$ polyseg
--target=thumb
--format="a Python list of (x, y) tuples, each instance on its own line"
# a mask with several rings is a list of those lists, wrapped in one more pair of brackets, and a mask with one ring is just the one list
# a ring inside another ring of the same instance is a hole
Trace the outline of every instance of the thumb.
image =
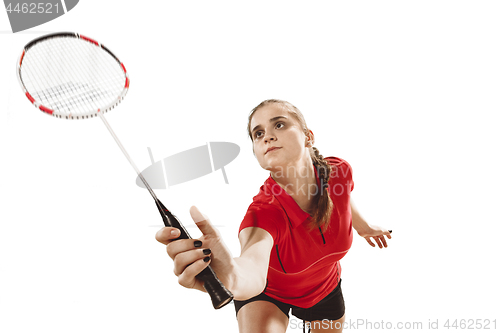
[(212, 235), (216, 236), (217, 232), (213, 227), (210, 222), (209, 218), (200, 212), (196, 206), (192, 206), (190, 209), (190, 213), (193, 220), (196, 224), (200, 231), (205, 235)]

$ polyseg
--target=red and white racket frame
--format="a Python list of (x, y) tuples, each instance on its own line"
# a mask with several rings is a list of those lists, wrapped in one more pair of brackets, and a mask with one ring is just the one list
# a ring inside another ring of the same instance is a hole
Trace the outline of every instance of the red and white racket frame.
[[(47, 114), (58, 118), (73, 119), (80, 119), (91, 118), (98, 115), (99, 112), (104, 113), (112, 109), (120, 103), (128, 92), (130, 83), (129, 75), (123, 63), (106, 47), (95, 40), (77, 33), (69, 32), (60, 32), (42, 36), (33, 40), (24, 47), (23, 51), (18, 60), (16, 71), (17, 77), (25, 95), (34, 106)], [(121, 67), (125, 75), (125, 81), (123, 90), (116, 100), (103, 107), (98, 109), (91, 113), (82, 116), (64, 115), (58, 113), (57, 110), (53, 110), (43, 105), (32, 97), (27, 90), (21, 78), (21, 69), (24, 57), (27, 51), (36, 44), (47, 39), (56, 38), (61, 38), (59, 37), (77, 38), (93, 44), (110, 54), (118, 63)]]

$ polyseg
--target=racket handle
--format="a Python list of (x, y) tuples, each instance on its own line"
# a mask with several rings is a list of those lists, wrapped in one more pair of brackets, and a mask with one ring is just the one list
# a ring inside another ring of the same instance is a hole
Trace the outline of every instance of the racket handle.
[[(216, 274), (209, 265), (195, 277), (203, 281), (205, 289), (211, 298), (214, 309), (219, 309), (230, 302), (233, 298), (232, 294), (222, 283), (217, 277)], [(164, 222), (165, 226), (178, 228), (182, 234), (176, 239), (191, 239), (191, 237), (187, 231), (177, 218), (158, 200), (156, 203)]]

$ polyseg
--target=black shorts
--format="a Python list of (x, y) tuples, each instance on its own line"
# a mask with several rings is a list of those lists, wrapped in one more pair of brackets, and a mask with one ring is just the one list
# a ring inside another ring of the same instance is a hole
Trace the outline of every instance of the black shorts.
[(336, 288), (328, 295), (315, 305), (309, 308), (302, 308), (279, 301), (263, 293), (244, 301), (240, 301), (234, 300), (236, 315), (241, 307), (252, 302), (261, 300), (270, 302), (274, 304), (288, 317), (291, 308), (293, 316), (306, 321), (326, 320), (338, 320), (345, 314), (345, 306), (341, 288), (341, 279)]

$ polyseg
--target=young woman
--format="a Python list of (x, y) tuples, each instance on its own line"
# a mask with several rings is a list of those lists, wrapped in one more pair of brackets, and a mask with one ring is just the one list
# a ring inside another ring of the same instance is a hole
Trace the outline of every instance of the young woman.
[(352, 172), (350, 165), (344, 160), (334, 157), (324, 159), (314, 147), (314, 134), (308, 128), (300, 111), (290, 103), (279, 100), (266, 100), (253, 109), (249, 117), (248, 131), (253, 144), (253, 151), (261, 167), (270, 171), (270, 175), (251, 204), (240, 226), (239, 238), (241, 246), (241, 256), (233, 258), (222, 240), (218, 231), (212, 227), (209, 220), (193, 206), (190, 214), (204, 235), (196, 240), (180, 240), (173, 242), (179, 235), (178, 229), (166, 227), (157, 232), (156, 239), (167, 246), (167, 252), (174, 262), (174, 272), (183, 287), (204, 290), (202, 283), (194, 277), (210, 264), (223, 284), (233, 293), (239, 328), (240, 332), (285, 332), (289, 322), (289, 310), (314, 332), (341, 332), (344, 319), (344, 302), (341, 289), (341, 272), (339, 261), (347, 252), (352, 244), (352, 227), (374, 247), (373, 238), (380, 248), (388, 246), (385, 237), (391, 238), (390, 231), (366, 223), (350, 202), (350, 193), (353, 189)]

